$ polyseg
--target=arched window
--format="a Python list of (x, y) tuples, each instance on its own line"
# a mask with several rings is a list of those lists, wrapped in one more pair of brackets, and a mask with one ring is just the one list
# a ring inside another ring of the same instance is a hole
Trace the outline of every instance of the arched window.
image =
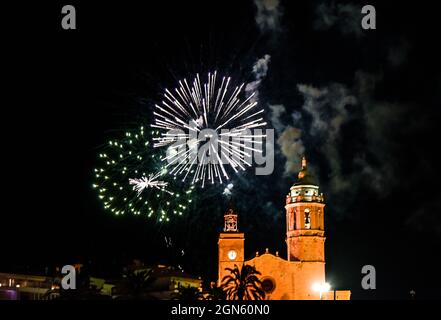
[(298, 210), (294, 209), (293, 220), (293, 228), (295, 231), (296, 227), (296, 223), (297, 211)]
[(294, 228), (295, 211), (291, 211), (288, 216), (288, 230), (293, 230)]
[(310, 229), (311, 227), (310, 211), (309, 209), (305, 209), (304, 214), (304, 221), (305, 229)]

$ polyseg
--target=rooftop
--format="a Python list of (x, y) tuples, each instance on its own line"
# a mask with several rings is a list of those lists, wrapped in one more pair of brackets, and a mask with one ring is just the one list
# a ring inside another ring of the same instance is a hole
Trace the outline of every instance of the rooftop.
[(298, 174), (298, 178), (294, 184), (293, 186), (306, 185), (313, 185), (318, 186), (318, 184), (315, 178), (308, 172), (307, 167), (307, 161), (305, 157), (303, 155), (302, 160), (302, 167)]

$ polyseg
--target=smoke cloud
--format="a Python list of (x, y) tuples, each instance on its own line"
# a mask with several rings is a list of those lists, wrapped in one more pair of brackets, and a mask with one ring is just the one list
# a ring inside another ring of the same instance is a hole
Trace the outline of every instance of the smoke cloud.
[(255, 80), (251, 82), (246, 84), (245, 91), (249, 94), (255, 93), (251, 101), (253, 102), (257, 102), (259, 97), (259, 92), (258, 90), (262, 81), (267, 75), (269, 64), (271, 57), (271, 56), (267, 54), (262, 58), (258, 59), (254, 65), (253, 64), (253, 69), (252, 71), (254, 75), (255, 79)]
[(315, 11), (316, 17), (314, 23), (314, 28), (317, 30), (328, 30), (332, 28), (336, 28), (341, 33), (346, 36), (351, 35), (356, 37), (360, 37), (364, 34), (361, 25), (361, 21), (363, 16), (361, 12), (361, 7), (353, 4), (336, 4), (333, 2), (325, 2), (321, 3), (317, 6)]
[(255, 17), (256, 23), (262, 33), (271, 32), (275, 32), (280, 31), (280, 20), (282, 13), (281, 8), (279, 4), (279, 0), (255, 0), (254, 2), (257, 9), (257, 12)]
[[(346, 199), (356, 194), (362, 187), (375, 192), (379, 197), (385, 196), (392, 186), (396, 183), (393, 152), (400, 142), (395, 140), (390, 128), (400, 127), (400, 123), (410, 111), (408, 106), (374, 99), (376, 86), (382, 81), (382, 76), (377, 74), (370, 74), (358, 71), (355, 75), (353, 88), (340, 83), (332, 83), (326, 86), (317, 87), (309, 84), (298, 84), (297, 89), (303, 100), (301, 108), (294, 111), (289, 115), (283, 105), (270, 106), (272, 124), (280, 134), (277, 142), (285, 159), (285, 175), (298, 172), (301, 155), (314, 153), (323, 162), (326, 174), (325, 183), (320, 184), (326, 188), (326, 193), (336, 199), (344, 195)], [(352, 154), (349, 161), (345, 150), (351, 150)], [(318, 178), (317, 168), (313, 168)], [(289, 123), (284, 126), (283, 120)], [(353, 147), (360, 144), (360, 148)]]
[(285, 168), (285, 175), (290, 175), (290, 174), (298, 172), (300, 168), (300, 161), (302, 156), (304, 155), (305, 149), (302, 139), (302, 131), (299, 129), (291, 126), (287, 126), (284, 130), (278, 139), (277, 142), (281, 149), (282, 154), (286, 157)]
[(276, 105), (268, 105), (270, 112), (271, 110), (270, 120), (274, 129), (275, 129), (277, 133), (281, 133), (285, 127), (285, 126), (282, 121), (282, 116), (287, 113), (286, 112), (286, 108), (284, 106), (280, 104)]

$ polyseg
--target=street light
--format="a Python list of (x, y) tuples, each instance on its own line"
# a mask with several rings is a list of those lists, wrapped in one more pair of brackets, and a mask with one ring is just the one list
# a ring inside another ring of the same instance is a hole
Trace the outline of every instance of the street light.
[(323, 291), (324, 292), (329, 292), (331, 287), (330, 284), (325, 282), (326, 283), (314, 283), (313, 287), (312, 287), (314, 291), (319, 292), (320, 296), (320, 300), (322, 300)]

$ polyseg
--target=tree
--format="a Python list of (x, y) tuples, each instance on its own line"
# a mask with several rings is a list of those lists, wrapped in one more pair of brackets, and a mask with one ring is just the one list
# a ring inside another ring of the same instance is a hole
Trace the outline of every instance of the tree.
[(181, 286), (176, 294), (174, 294), (173, 299), (176, 300), (190, 301), (201, 300), (203, 299), (202, 293), (200, 292), (199, 288), (195, 287), (187, 286), (188, 287)]
[(210, 285), (209, 289), (205, 291), (204, 296), (204, 300), (226, 300), (226, 292), (224, 291), (222, 286), (217, 286), (215, 282), (212, 282)]
[(151, 270), (146, 270), (137, 272), (131, 271), (127, 272), (124, 276), (123, 284), (121, 292), (128, 297), (133, 299), (137, 299), (148, 298), (146, 294), (147, 291), (156, 279), (152, 275), (154, 270), (150, 269)]
[[(85, 266), (81, 264), (77, 264), (75, 268), (76, 272), (75, 275), (76, 285), (76, 289), (65, 289), (61, 288), (48, 291), (44, 298), (48, 298), (51, 294), (56, 293), (60, 293), (57, 299), (62, 300), (105, 300), (110, 298), (106, 296), (100, 294), (100, 290), (95, 287), (91, 285), (90, 278), (90, 272), (89, 266)], [(64, 276), (60, 273), (59, 278), (55, 283), (59, 288), (61, 285), (61, 278)]]
[(263, 300), (265, 296), (265, 292), (263, 291), (261, 281), (256, 277), (262, 273), (256, 270), (254, 266), (243, 264), (240, 270), (236, 264), (233, 269), (229, 268), (224, 269), (230, 272), (230, 274), (225, 276), (222, 280), (222, 287), (226, 294), (228, 300)]

